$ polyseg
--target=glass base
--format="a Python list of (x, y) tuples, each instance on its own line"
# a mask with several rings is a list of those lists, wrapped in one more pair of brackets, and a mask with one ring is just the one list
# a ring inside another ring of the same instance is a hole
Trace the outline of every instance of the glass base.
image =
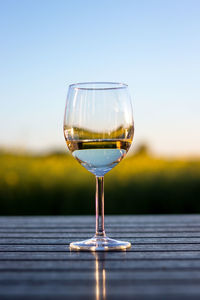
[(83, 251), (108, 251), (121, 250), (125, 250), (131, 247), (131, 242), (119, 241), (107, 237), (105, 236), (99, 237), (95, 236), (93, 238), (89, 239), (83, 241), (75, 242), (70, 243), (70, 250)]

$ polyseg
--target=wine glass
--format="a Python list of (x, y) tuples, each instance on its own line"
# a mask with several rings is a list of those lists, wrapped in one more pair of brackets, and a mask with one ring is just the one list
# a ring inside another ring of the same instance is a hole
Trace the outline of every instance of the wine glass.
[(69, 245), (71, 250), (101, 251), (116, 250), (123, 250), (131, 247), (131, 243), (123, 241), (118, 241), (107, 237), (105, 233), (104, 224), (104, 175), (114, 167), (124, 158), (130, 147), (133, 139), (134, 129), (131, 100), (129, 94), (127, 85), (122, 83), (98, 82), (91, 82), (87, 83), (79, 83), (70, 85), (68, 92), (66, 103), (64, 121), (64, 134), (68, 149), (81, 165), (96, 176), (96, 232), (93, 238), (78, 242), (73, 242)]

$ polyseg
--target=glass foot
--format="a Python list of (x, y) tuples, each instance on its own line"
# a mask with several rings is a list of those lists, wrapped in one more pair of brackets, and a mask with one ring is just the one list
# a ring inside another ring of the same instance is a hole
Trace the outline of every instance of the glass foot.
[(131, 242), (119, 241), (116, 240), (106, 237), (107, 236), (99, 237), (94, 236), (93, 238), (89, 239), (83, 241), (75, 242), (70, 243), (70, 250), (85, 251), (105, 251), (122, 250), (126, 250), (126, 249), (131, 247)]

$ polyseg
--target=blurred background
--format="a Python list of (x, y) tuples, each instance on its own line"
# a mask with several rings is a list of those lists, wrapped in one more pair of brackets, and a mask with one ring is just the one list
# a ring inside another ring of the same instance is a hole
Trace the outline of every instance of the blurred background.
[(0, 0), (0, 161), (0, 215), (47, 215), (70, 214), (94, 214), (95, 177), (87, 171), (68, 153), (63, 134), (63, 116), (68, 85), (75, 82), (100, 81), (127, 82), (133, 101), (135, 124), (135, 138), (129, 155), (105, 177), (105, 214), (190, 213), (200, 213), (200, 40), (200, 1), (190, 0), (157, 1), (151, 0), (117, 0), (103, 1), (82, 0), (76, 1), (52, 0)]

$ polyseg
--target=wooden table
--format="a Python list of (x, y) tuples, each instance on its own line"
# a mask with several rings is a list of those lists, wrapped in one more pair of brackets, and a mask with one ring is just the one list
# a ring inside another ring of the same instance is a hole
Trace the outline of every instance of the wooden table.
[(170, 299), (200, 299), (200, 215), (182, 216), (106, 216), (106, 228), (110, 237), (132, 241), (132, 248), (126, 252), (93, 253), (89, 252), (70, 252), (68, 246), (71, 241), (83, 239), (93, 236), (95, 217), (0, 217), (0, 299), (59, 299), (94, 299), (98, 300), (105, 299), (159, 299), (163, 300)]

